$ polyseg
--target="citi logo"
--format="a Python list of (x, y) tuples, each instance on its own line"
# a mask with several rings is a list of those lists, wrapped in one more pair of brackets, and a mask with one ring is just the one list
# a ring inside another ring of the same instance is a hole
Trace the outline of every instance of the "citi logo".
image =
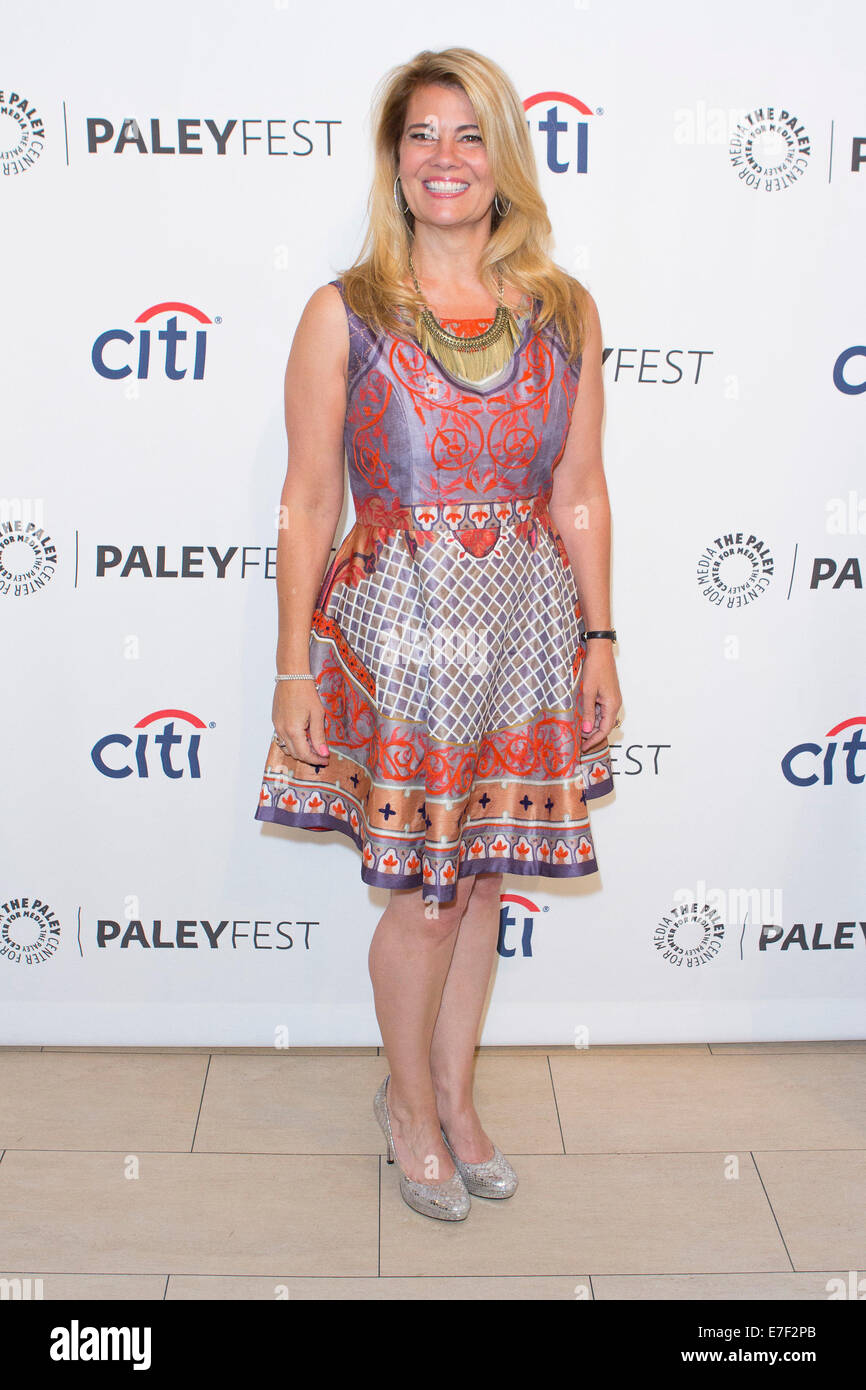
[[(586, 118), (594, 114), (589, 106), (573, 95), (557, 91), (542, 91), (524, 99), (524, 109), (530, 117), (528, 124), (531, 132), (537, 130), (543, 134), (546, 166), (553, 173), (567, 173), (584, 174), (588, 172), (588, 150), (589, 128)], [(602, 108), (598, 108), (595, 114), (603, 114)]]
[(542, 909), (527, 897), (511, 893), (502, 893), (500, 899), (500, 921), (497, 948), (498, 954), (507, 958), (515, 956), (519, 947), (522, 957), (532, 957), (532, 933), (536, 915), (541, 911), (548, 911), (547, 905)]
[[(798, 787), (811, 787), (820, 783), (826, 786), (833, 785), (834, 780), (862, 784), (866, 774), (856, 768), (857, 755), (865, 750), (862, 726), (866, 725), (866, 715), (842, 721), (826, 733), (825, 740), (831, 740), (824, 745), (814, 742), (804, 742), (790, 749), (781, 760), (782, 771), (787, 781)], [(837, 737), (848, 729), (854, 731), (840, 744)]]
[(181, 301), (166, 301), (154, 305), (143, 311), (133, 322), (141, 326), (136, 334), (124, 328), (109, 329), (99, 335), (93, 344), (91, 358), (95, 372), (105, 379), (120, 380), (135, 374), (137, 380), (146, 380), (153, 372), (175, 382), (189, 378), (199, 381), (204, 379), (207, 343), (206, 325), (222, 322), (218, 316), (213, 321), (200, 309)]
[(844, 394), (857, 395), (866, 392), (866, 379), (863, 374), (866, 370), (866, 346), (861, 344), (848, 347), (840, 353), (833, 366), (833, 381), (836, 389)]
[[(185, 710), (168, 708), (149, 713), (132, 727), (140, 731), (135, 737), (122, 733), (109, 734), (98, 740), (91, 750), (91, 757), (96, 770), (108, 778), (120, 779), (135, 776), (146, 779), (153, 772), (174, 780), (186, 777), (197, 779), (201, 778), (200, 759), (200, 731), (215, 725), (206, 725), (199, 717)], [(176, 721), (187, 726), (178, 733), (175, 729)]]

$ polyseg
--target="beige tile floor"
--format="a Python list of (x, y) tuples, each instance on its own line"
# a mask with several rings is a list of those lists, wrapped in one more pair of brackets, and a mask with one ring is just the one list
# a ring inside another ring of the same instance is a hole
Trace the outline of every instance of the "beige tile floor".
[(400, 1199), (397, 1169), (384, 1163), (384, 1141), (372, 1113), (372, 1096), (388, 1065), (380, 1049), (0, 1047), (0, 1279), (31, 1279), (45, 1300), (436, 1299), (826, 1300), (835, 1288), (866, 1293), (866, 1041), (479, 1049), (475, 1100), (486, 1128), (515, 1163), (522, 1185), (508, 1202), (475, 1200), (468, 1220), (450, 1225), (412, 1212)]

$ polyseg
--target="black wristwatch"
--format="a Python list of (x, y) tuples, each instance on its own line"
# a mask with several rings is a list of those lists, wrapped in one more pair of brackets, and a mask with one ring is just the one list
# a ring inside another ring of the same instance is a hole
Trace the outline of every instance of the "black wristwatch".
[(583, 634), (585, 639), (594, 638), (605, 638), (613, 641), (617, 641), (617, 635), (615, 630), (597, 630), (587, 631)]

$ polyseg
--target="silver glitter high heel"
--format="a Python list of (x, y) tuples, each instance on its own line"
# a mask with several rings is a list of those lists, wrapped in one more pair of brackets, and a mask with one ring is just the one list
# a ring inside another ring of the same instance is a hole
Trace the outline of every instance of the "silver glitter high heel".
[(518, 1186), (517, 1174), (494, 1142), (494, 1155), (488, 1160), (473, 1164), (465, 1162), (457, 1156), (446, 1135), (444, 1129), (441, 1129), (443, 1139), (464, 1182), (469, 1193), (474, 1196), (502, 1199), (512, 1196)]
[(386, 1093), (390, 1073), (378, 1088), (373, 1103), (374, 1113), (383, 1131), (388, 1145), (387, 1161), (390, 1165), (396, 1161), (400, 1174), (400, 1191), (404, 1201), (415, 1210), (424, 1215), (440, 1220), (459, 1221), (467, 1217), (471, 1208), (470, 1196), (455, 1160), (455, 1173), (446, 1181), (435, 1184), (423, 1183), (408, 1177), (397, 1160), (391, 1128)]

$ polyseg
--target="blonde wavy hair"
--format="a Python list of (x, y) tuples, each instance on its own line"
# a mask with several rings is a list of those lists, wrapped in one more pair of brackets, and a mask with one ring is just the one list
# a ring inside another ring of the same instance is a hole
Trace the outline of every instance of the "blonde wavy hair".
[(409, 99), (417, 87), (433, 84), (463, 90), (473, 106), (497, 192), (511, 207), (501, 219), (493, 205), (490, 235), (480, 261), (480, 280), (494, 297), (498, 295), (497, 266), (512, 285), (540, 300), (532, 327), (535, 332), (554, 319), (570, 363), (582, 352), (588, 331), (587, 290), (550, 258), (552, 228), (538, 182), (537, 168), (523, 105), (510, 79), (496, 63), (472, 49), (457, 47), (435, 52), (425, 49), (408, 62), (388, 71), (378, 85), (371, 108), (376, 167), (367, 202), (368, 226), (358, 259), (341, 274), (348, 306), (377, 332), (406, 333), (407, 322), (413, 324), (425, 305), (412, 287), (405, 288), (413, 213), (400, 214), (393, 195)]

